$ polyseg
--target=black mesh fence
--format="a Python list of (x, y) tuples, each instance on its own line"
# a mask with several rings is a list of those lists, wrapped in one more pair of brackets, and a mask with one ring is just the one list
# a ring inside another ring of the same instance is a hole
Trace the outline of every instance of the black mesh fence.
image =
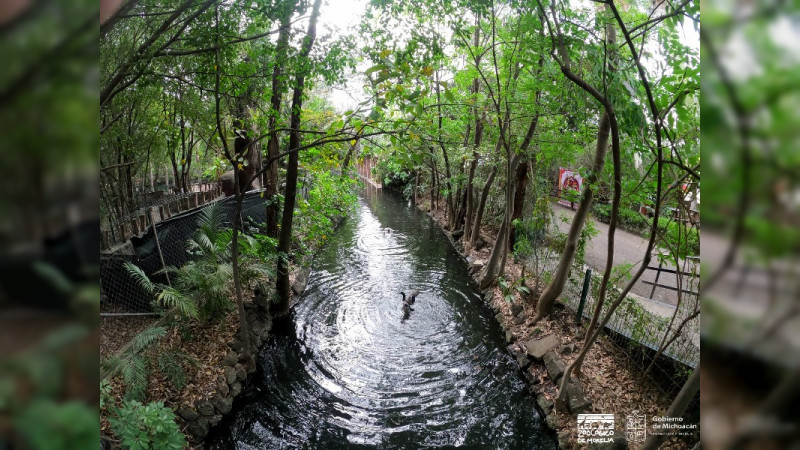
[[(165, 266), (180, 267), (189, 261), (191, 256), (187, 250), (187, 242), (196, 231), (198, 220), (204, 209), (218, 202), (222, 210), (225, 218), (225, 226), (230, 228), (235, 210), (235, 198), (231, 196), (185, 212), (155, 224), (156, 231), (155, 235), (151, 225), (141, 237), (132, 237), (129, 244), (113, 251), (101, 253), (100, 269), (101, 289), (101, 315), (133, 315), (154, 313), (152, 305), (153, 296), (145, 291), (128, 273), (124, 266), (125, 262), (130, 262), (141, 268), (154, 282), (166, 283), (166, 276), (156, 273)], [(267, 200), (263, 195), (263, 191), (250, 191), (245, 194), (242, 206), (243, 232), (253, 231), (257, 229), (265, 222)], [(159, 245), (164, 259), (163, 265), (159, 253)]]
[[(613, 344), (618, 352), (625, 355), (630, 363), (643, 373), (653, 363), (648, 375), (664, 381), (662, 389), (672, 391), (681, 387), (689, 369), (698, 366), (700, 355), (700, 320), (696, 313), (699, 309), (696, 278), (684, 285), (685, 291), (676, 305), (670, 305), (629, 293), (625, 300), (611, 316), (605, 328), (609, 343)], [(594, 312), (600, 285), (603, 274), (590, 271), (587, 281), (586, 274), (588, 267), (575, 261), (559, 301), (576, 317), (579, 313), (587, 325)], [(532, 256), (525, 258), (526, 267), (534, 277), (548, 282), (556, 269), (561, 253), (542, 245), (536, 247)], [(602, 310), (604, 317), (610, 304), (621, 292), (618, 286), (612, 285)], [(660, 348), (662, 350), (658, 358), (654, 358)]]

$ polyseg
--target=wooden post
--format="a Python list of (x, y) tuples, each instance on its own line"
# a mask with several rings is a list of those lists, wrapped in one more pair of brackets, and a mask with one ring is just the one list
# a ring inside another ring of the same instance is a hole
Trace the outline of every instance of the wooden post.
[(103, 230), (101, 236), (101, 247), (104, 251), (105, 250), (110, 248), (110, 232), (105, 230)]
[(139, 227), (138, 220), (135, 218), (130, 220), (131, 230), (132, 236), (138, 236), (139, 234)]
[(167, 271), (165, 262), (158, 237), (157, 232), (156, 222), (153, 217), (154, 217), (154, 211), (155, 209), (151, 207), (150, 210), (150, 215), (152, 224), (153, 232), (156, 243), (158, 253), (162, 264), (162, 268), (164, 268), (164, 273), (166, 277), (168, 285), (171, 286), (171, 282)]
[(166, 219), (167, 218), (165, 215), (165, 209), (164, 205), (159, 205), (159, 208), (158, 206), (160, 220), (158, 221), (162, 221)]

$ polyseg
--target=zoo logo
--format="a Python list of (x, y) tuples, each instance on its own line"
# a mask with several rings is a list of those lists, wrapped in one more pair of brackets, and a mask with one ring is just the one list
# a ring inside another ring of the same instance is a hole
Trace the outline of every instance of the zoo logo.
[(614, 434), (614, 414), (578, 414), (577, 421), (577, 427), (579, 442), (581, 442), (580, 438), (593, 440), (596, 438), (611, 438)]

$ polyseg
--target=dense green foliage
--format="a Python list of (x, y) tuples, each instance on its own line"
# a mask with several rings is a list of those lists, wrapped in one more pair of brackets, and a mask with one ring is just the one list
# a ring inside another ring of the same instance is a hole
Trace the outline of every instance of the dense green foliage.
[(308, 192), (308, 198), (301, 200), (298, 204), (297, 215), (298, 213), (297, 233), (301, 237), (299, 245), (306, 249), (316, 249), (325, 243), (331, 236), (337, 224), (351, 213), (357, 202), (357, 197), (355, 191), (355, 180), (348, 178), (343, 178), (328, 172), (316, 173), (311, 183), (311, 188)]
[(133, 450), (177, 450), (186, 447), (186, 441), (175, 421), (175, 416), (172, 410), (164, 406), (163, 402), (153, 402), (145, 405), (135, 400), (125, 401), (115, 412), (115, 417), (110, 417), (109, 421), (115, 434), (119, 439), (123, 448)]

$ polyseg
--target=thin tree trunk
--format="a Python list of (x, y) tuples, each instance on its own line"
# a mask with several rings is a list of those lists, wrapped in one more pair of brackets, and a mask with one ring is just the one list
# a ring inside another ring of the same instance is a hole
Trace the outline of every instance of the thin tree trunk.
[(215, 39), (218, 48), (216, 52), (215, 89), (214, 93), (215, 101), (216, 128), (222, 143), (225, 156), (234, 167), (234, 191), (236, 200), (233, 221), (232, 240), (231, 244), (232, 248), (231, 261), (236, 301), (240, 324), (240, 339), (242, 343), (244, 362), (249, 367), (253, 366), (249, 332), (243, 300), (238, 255), (238, 242), (242, 201), (242, 196), (238, 184), (239, 171), (228, 146), (226, 133), (223, 131), (220, 107), (221, 100), (220, 95), (220, 75), (219, 24), (220, 20), (219, 13), (219, 4), (215, 9), (216, 34)]
[(354, 154), (362, 135), (363, 131), (363, 126), (357, 133), (356, 137), (349, 147), (342, 164), (341, 171), (341, 177), (346, 177), (352, 156)]
[[(608, 287), (613, 267), (615, 244), (615, 233), (618, 221), (622, 187), (621, 184), (621, 168), (620, 153), (618, 145), (612, 147), (612, 157), (614, 168), (614, 188), (612, 198), (612, 205), (608, 231), (607, 246), (607, 254), (606, 265), (601, 283), (598, 297), (592, 318), (587, 329), (584, 342), (586, 344), (593, 332), (599, 320), (606, 299)], [(609, 56), (609, 69), (614, 72), (615, 69), (616, 51), (615, 50), (617, 41), (615, 27), (610, 23), (608, 23), (605, 30), (608, 46), (612, 49)], [(606, 9), (608, 12), (608, 5)]]
[[(288, 256), (291, 249), (292, 224), (297, 191), (298, 164), (299, 158), (298, 151), (300, 144), (300, 135), (299, 131), (305, 78), (308, 68), (299, 70), (293, 94), (292, 109), (290, 124), (289, 159), (287, 168), (286, 191), (277, 251), (279, 255), (276, 285), (276, 289), (281, 303), (278, 309), (279, 313), (285, 313), (289, 311), (291, 294), (289, 277)], [(310, 52), (316, 37), (316, 24), (320, 8), (321, 0), (315, 0), (311, 16), (307, 34), (304, 40), (300, 55), (300, 61), (307, 61)]]
[(232, 227), (231, 251), (233, 278), (237, 305), (240, 321), (240, 338), (243, 346), (245, 363), (249, 366), (252, 365), (251, 353), (250, 337), (246, 319), (246, 312), (244, 308), (240, 275), (239, 256), (238, 239), (239, 241), (239, 231), (241, 227), (241, 215), (243, 199), (243, 193), (240, 188), (238, 177), (240, 176), (239, 171), (235, 169), (234, 174), (235, 204)]
[(476, 211), (474, 220), (472, 226), (472, 230), (470, 236), (470, 247), (474, 249), (480, 236), (480, 229), (486, 203), (490, 190), (498, 169), (496, 165), (494, 165), (491, 170), (484, 184)]
[(557, 299), (561, 294), (568, 277), (577, 248), (578, 241), (593, 202), (593, 188), (599, 175), (602, 173), (607, 152), (611, 126), (608, 114), (604, 112), (600, 121), (594, 160), (591, 171), (584, 189), (579, 206), (573, 218), (567, 237), (566, 243), (556, 270), (551, 281), (541, 294), (538, 300), (535, 317), (533, 323), (537, 322), (551, 313)]
[(447, 193), (445, 198), (446, 204), (446, 217), (448, 217), (448, 230), (454, 230), (456, 217), (453, 196), (453, 190), (451, 181), (452, 177), (447, 150), (442, 139), (442, 134), (443, 118), (441, 108), (439, 73), (437, 69), (436, 76), (436, 81), (435, 85), (437, 101), (438, 121), (437, 120), (438, 142), (439, 146), (442, 152), (445, 165), (445, 182)]
[(420, 172), (418, 168), (416, 171), (415, 169), (415, 178), (413, 192), (412, 196), (413, 200), (413, 204), (416, 205), (418, 204), (418, 198), (417, 200), (418, 193), (418, 189), (420, 176)]
[(267, 158), (271, 161), (264, 175), (265, 181), (265, 195), (268, 201), (266, 209), (266, 222), (267, 234), (272, 237), (278, 237), (278, 206), (277, 202), (278, 186), (278, 162), (276, 158), (279, 151), (279, 136), (276, 130), (277, 124), (277, 117), (280, 113), (284, 87), (282, 80), (283, 74), (283, 64), (285, 64), (288, 46), (288, 41), (290, 29), (290, 20), (294, 11), (295, 1), (291, 0), (283, 4), (284, 10), (280, 19), (281, 26), (276, 47), (272, 79), (272, 90), (270, 104), (269, 131), (269, 139), (267, 145)]
[[(475, 129), (473, 143), (473, 154), (469, 166), (466, 190), (466, 206), (464, 232), (465, 230), (464, 241), (470, 241), (472, 234), (472, 219), (474, 212), (475, 203), (474, 194), (474, 178), (480, 155), (478, 150), (483, 136), (484, 124), (483, 122), (485, 115), (479, 114), (477, 106), (472, 108), (472, 112), (475, 123)], [(473, 45), (476, 49), (480, 44), (480, 16), (476, 14), (475, 23), (475, 30), (473, 36)], [(480, 89), (480, 80), (477, 76), (472, 82), (471, 91), (475, 100)], [(474, 57), (474, 66), (479, 69), (481, 57), (481, 53), (477, 52)]]
[(510, 219), (512, 212), (515, 192), (512, 186), (512, 179), (511, 175), (516, 169), (521, 158), (521, 154), (515, 154), (507, 163), (507, 171), (505, 195), (505, 209), (503, 221), (488, 261), (482, 272), (480, 286), (481, 290), (489, 287), (504, 270), (506, 257), (508, 250), (508, 238)]
[(528, 169), (529, 165), (527, 160), (519, 164), (515, 172), (515, 192), (510, 224), (509, 237), (509, 247), (510, 251), (513, 251), (516, 240), (516, 227), (514, 222), (522, 217), (523, 210), (528, 178)]

